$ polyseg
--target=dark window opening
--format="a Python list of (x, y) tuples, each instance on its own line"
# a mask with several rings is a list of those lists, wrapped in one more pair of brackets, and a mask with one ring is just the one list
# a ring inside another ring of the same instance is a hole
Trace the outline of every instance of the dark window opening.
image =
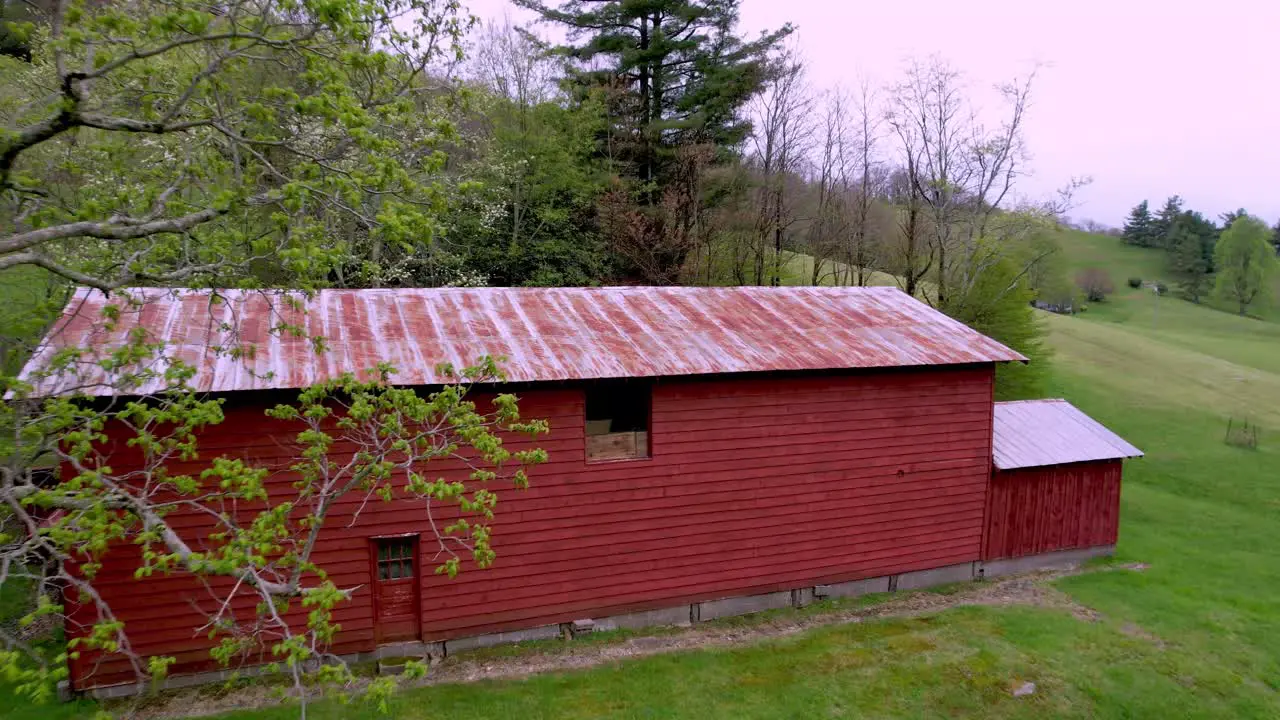
[(651, 383), (639, 381), (606, 381), (590, 385), (586, 391), (586, 460), (592, 461), (631, 459), (649, 457), (649, 427), (651, 396)]
[(414, 571), (414, 545), (413, 538), (377, 540), (377, 565), (378, 579), (382, 581), (412, 578)]

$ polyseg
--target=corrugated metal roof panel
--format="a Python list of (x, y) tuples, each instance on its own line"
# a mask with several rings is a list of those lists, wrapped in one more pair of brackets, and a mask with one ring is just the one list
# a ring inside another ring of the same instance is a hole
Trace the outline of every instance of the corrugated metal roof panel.
[[(303, 387), (346, 371), (361, 372), (382, 361), (398, 367), (398, 384), (435, 384), (446, 380), (435, 369), (443, 361), (464, 368), (485, 354), (507, 357), (502, 366), (510, 381), (533, 381), (1023, 361), (1023, 356), (893, 288), (797, 287), (778, 288), (608, 287), (604, 288), (470, 288), (319, 291), (308, 298), (296, 293), (306, 312), (292, 308), (281, 295), (259, 291), (134, 288), (109, 298), (96, 291), (80, 289), (24, 373), (29, 377), (63, 347), (82, 347), (104, 352), (121, 345), (128, 333), (140, 326), (169, 353), (198, 368), (192, 384), (199, 390), (212, 392)], [(238, 344), (254, 348), (251, 357), (237, 359), (210, 349)], [(101, 319), (107, 304), (121, 307), (119, 323), (109, 329)], [(303, 326), (306, 338), (272, 330), (285, 321)], [(46, 394), (66, 389), (46, 380), (39, 389)], [(314, 351), (311, 336), (325, 337), (324, 351)], [(136, 308), (123, 303), (121, 294), (139, 299)], [(113, 394), (103, 386), (92, 394)]]
[(1063, 399), (1049, 399), (995, 403), (993, 453), (995, 467), (1002, 470), (1080, 462), (1141, 457), (1142, 452)]

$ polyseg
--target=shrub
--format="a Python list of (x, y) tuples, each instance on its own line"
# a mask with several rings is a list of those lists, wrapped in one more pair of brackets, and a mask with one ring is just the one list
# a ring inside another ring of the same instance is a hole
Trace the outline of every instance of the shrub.
[(1129, 277), (1127, 283), (1130, 288), (1136, 289), (1142, 287), (1142, 279), (1139, 277)]
[(1109, 274), (1104, 269), (1093, 267), (1095, 268), (1086, 268), (1077, 273), (1075, 280), (1078, 287), (1085, 292), (1088, 301), (1093, 302), (1103, 301), (1107, 294), (1114, 292), (1114, 285)]

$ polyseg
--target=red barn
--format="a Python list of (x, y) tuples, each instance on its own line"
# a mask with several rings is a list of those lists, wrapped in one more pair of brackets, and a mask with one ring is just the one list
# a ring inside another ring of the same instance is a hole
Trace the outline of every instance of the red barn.
[[(508, 640), (559, 635), (563, 624), (591, 618), (597, 628), (684, 623), (838, 596), (973, 579), (990, 559), (1114, 543), (1120, 463), (1057, 453), (1074, 428), (1055, 420), (1023, 435), (1002, 431), (1005, 404), (993, 404), (994, 366), (1023, 357), (894, 288), (757, 288), (441, 289), (322, 291), (304, 302), (306, 312), (274, 308), (328, 342), (321, 354), (304, 338), (270, 332), (268, 296), (224, 290), (215, 304), (207, 291), (135, 290), (145, 301), (109, 328), (96, 321), (108, 298), (81, 290), (29, 369), (39, 367), (61, 346), (112, 348), (138, 326), (196, 368), (195, 388), (227, 397), (225, 422), (200, 437), (205, 458), (228, 452), (278, 470), (272, 480), (287, 491), (293, 434), (262, 413), (286, 391), (385, 361), (398, 367), (397, 383), (428, 388), (447, 380), (434, 370), (442, 360), (464, 367), (484, 353), (502, 357), (525, 417), (549, 419), (552, 432), (537, 441), (551, 455), (525, 491), (502, 491), (493, 533), (497, 564), (448, 579), (432, 574), (420, 507), (400, 501), (370, 505), (352, 528), (340, 514), (322, 532), (317, 558), (339, 586), (361, 588), (337, 613), (336, 652), (362, 658), (474, 647)], [(136, 555), (123, 547), (111, 554), (95, 585), (129, 628), (139, 654), (176, 656), (174, 673), (192, 681), (216, 678), (199, 624), (197, 582), (182, 573), (135, 580)], [(108, 657), (72, 661), (74, 688), (133, 688), (128, 665)], [(208, 352), (231, 329), (256, 351), (237, 361)], [(1025, 462), (1002, 465), (1004, 438), (1053, 467), (1024, 472)], [(182, 530), (199, 543), (203, 520), (191, 517)], [(999, 473), (992, 479), (993, 432)]]

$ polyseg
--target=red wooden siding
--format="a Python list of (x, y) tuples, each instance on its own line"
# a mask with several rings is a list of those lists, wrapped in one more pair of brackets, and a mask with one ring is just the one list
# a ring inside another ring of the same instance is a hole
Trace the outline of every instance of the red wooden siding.
[[(718, 598), (944, 566), (979, 559), (990, 462), (993, 370), (989, 365), (796, 377), (713, 378), (658, 381), (653, 390), (650, 458), (586, 464), (583, 395), (580, 386), (522, 392), (522, 414), (550, 419), (552, 433), (537, 442), (550, 453), (550, 462), (534, 470), (529, 490), (500, 489), (494, 532), (495, 566), (482, 572), (469, 566), (454, 580), (433, 574), (434, 540), (425, 534), (419, 542), (420, 628), (424, 640), (451, 638)], [(135, 649), (144, 655), (178, 655), (177, 673), (211, 667), (195, 603), (212, 602), (187, 576), (133, 580), (134, 548), (114, 552), (100, 575), (99, 588), (130, 628)], [(360, 586), (352, 601), (336, 610), (338, 653), (372, 650), (376, 641), (369, 538), (423, 531), (420, 506), (407, 502), (369, 503), (355, 528), (346, 527), (359, 498), (344, 502), (318, 543), (318, 561), (339, 586)], [(224, 452), (283, 468), (290, 462), (291, 431), (263, 417), (261, 404), (228, 409), (228, 420), (201, 439), (205, 458)], [(72, 666), (76, 687), (127, 681), (128, 665), (108, 657), (94, 674), (93, 658), (83, 657)], [(206, 526), (200, 517), (174, 519), (188, 537), (197, 538)], [(273, 475), (273, 493), (288, 497), (289, 472)]]
[(1117, 542), (1122, 461), (1114, 460), (1028, 468), (995, 472), (988, 495), (987, 532), (984, 539), (983, 560), (1023, 556), (1068, 549), (1110, 545)]

